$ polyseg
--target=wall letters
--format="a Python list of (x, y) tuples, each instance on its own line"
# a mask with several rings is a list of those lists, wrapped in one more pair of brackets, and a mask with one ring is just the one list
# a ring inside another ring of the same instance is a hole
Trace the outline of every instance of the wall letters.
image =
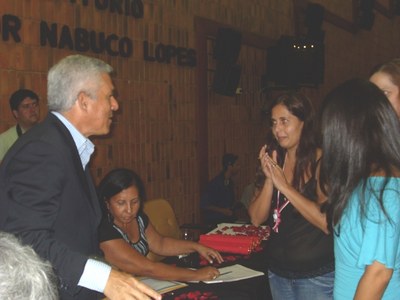
[(21, 22), (19, 18), (15, 16), (11, 15), (4, 15), (2, 18), (1, 26), (2, 30), (2, 37), (3, 41), (8, 41), (10, 36), (10, 34), (16, 43), (17, 41), (17, 43), (21, 41), (21, 39), (18, 33), (21, 27)]
[(158, 44), (155, 48), (154, 53), (150, 53), (149, 45), (148, 41), (143, 41), (143, 47), (144, 59), (151, 62), (156, 61), (162, 63), (171, 63), (171, 60), (175, 58), (177, 59), (177, 64), (183, 66), (196, 66), (196, 54), (195, 50), (178, 47), (171, 45)]
[(107, 36), (102, 32), (89, 31), (83, 28), (76, 28), (71, 34), (69, 27), (65, 25), (60, 29), (60, 34), (58, 34), (58, 26), (54, 23), (49, 27), (46, 22), (42, 21), (40, 24), (40, 45), (45, 47), (48, 43), (53, 48), (57, 47), (61, 49), (68, 48), (69, 50), (73, 50), (83, 52), (91, 51), (95, 53), (105, 53), (111, 56), (131, 57), (133, 50), (133, 44), (132, 40), (126, 37), (121, 38), (115, 34), (111, 34)]
[[(40, 46), (49, 46), (53, 48), (66, 49), (79, 52), (93, 52), (99, 54), (106, 54), (112, 56), (118, 56), (127, 58), (132, 56), (134, 49), (133, 40), (126, 36), (121, 37), (113, 33), (107, 35), (103, 32), (98, 32), (79, 27), (72, 29), (66, 25), (62, 25), (55, 23), (49, 24), (45, 21), (41, 21), (38, 29), (40, 33)], [(169, 63), (176, 61), (177, 65), (193, 67), (196, 66), (196, 51), (193, 49), (164, 44), (160, 43), (155, 46), (154, 51), (150, 50), (149, 41), (143, 41), (143, 59), (150, 62)], [(1, 17), (1, 36), (3, 41), (9, 41), (11, 39), (17, 43), (21, 42), (20, 31), (22, 27), (22, 22), (17, 16), (6, 14)], [(132, 8), (134, 4), (138, 6), (141, 1), (129, 0), (94, 0), (97, 9), (108, 9), (112, 12), (122, 13), (123, 11), (127, 14), (126, 5)], [(84, 6), (88, 6), (89, 0), (81, 0)], [(124, 4), (125, 10), (121, 9)]]
[[(98, 10), (108, 10), (113, 13), (123, 14), (127, 16), (131, 16), (135, 18), (143, 18), (144, 12), (144, 8), (142, 0), (91, 0), (93, 1), (86, 0), (82, 0), (82, 6), (88, 6), (90, 1)], [(70, 0), (71, 3), (76, 3), (76, 0)]]

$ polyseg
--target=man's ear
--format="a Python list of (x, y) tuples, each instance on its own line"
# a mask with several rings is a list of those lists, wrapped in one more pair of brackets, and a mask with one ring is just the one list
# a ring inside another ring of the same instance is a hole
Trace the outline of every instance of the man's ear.
[(19, 114), (17, 110), (12, 110), (12, 113), (15, 119), (18, 119)]
[(77, 103), (80, 109), (84, 111), (87, 111), (88, 105), (88, 100), (90, 100), (88, 96), (85, 92), (80, 92), (78, 95), (77, 99)]

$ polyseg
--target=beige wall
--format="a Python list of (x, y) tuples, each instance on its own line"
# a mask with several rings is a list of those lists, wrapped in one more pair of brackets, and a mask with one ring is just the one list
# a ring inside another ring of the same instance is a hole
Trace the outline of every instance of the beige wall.
[[(261, 117), (261, 110), (266, 99), (260, 85), (261, 77), (265, 70), (266, 50), (251, 43), (242, 45), (238, 63), (243, 67), (240, 84), (244, 92), (234, 97), (219, 96), (210, 90), (215, 62), (212, 58), (213, 35), (208, 37), (206, 66), (178, 66), (175, 61), (169, 64), (143, 61), (142, 41), (149, 41), (153, 48), (160, 43), (195, 49), (200, 54), (198, 47), (199, 28), (194, 25), (196, 17), (236, 28), (246, 36), (252, 35), (272, 41), (283, 35), (292, 35), (296, 32), (295, 23), (295, 3), (300, 6), (307, 1), (272, 0), (143, 0), (145, 7), (144, 18), (140, 19), (99, 10), (94, 7), (94, 0), (89, 0), (89, 7), (84, 7), (81, 0), (76, 0), (75, 5), (66, 0), (1, 0), (0, 15), (12, 14), (22, 20), (21, 43), (0, 40), (0, 130), (4, 130), (14, 123), (8, 107), (8, 98), (12, 92), (21, 87), (34, 89), (41, 98), (42, 117), (46, 115), (46, 73), (50, 66), (73, 51), (39, 46), (39, 22), (55, 23), (59, 26), (68, 25), (72, 30), (76, 27), (129, 37), (134, 43), (134, 54), (131, 58), (113, 57), (86, 52), (87, 55), (96, 56), (110, 63), (116, 70), (115, 82), (118, 89), (121, 108), (110, 136), (94, 139), (97, 151), (91, 165), (96, 182), (110, 169), (123, 166), (131, 168), (140, 173), (146, 184), (149, 198), (166, 197), (176, 209), (179, 224), (199, 220), (198, 205), (200, 192), (199, 173), (206, 169), (209, 179), (220, 170), (220, 159), (225, 150), (240, 155), (241, 172), (236, 180), (238, 197), (245, 185), (253, 179), (257, 154), (268, 125)], [(373, 64), (400, 55), (400, 17), (389, 17), (375, 10), (376, 18), (372, 31), (361, 30), (349, 31), (334, 22), (324, 22), (326, 55), (325, 83), (317, 89), (304, 89), (317, 105), (328, 90), (343, 80), (356, 76), (366, 77)], [(334, 16), (351, 24), (353, 16), (353, 3), (349, 0), (334, 1), (328, 0), (313, 1), (321, 4)], [(199, 140), (199, 127), (205, 125), (199, 116), (200, 101), (207, 101), (206, 145)], [(199, 73), (200, 68), (208, 68), (205, 98), (199, 89)], [(199, 158), (200, 151), (207, 151), (208, 162), (203, 163)], [(390, 1), (378, 1), (384, 9)]]

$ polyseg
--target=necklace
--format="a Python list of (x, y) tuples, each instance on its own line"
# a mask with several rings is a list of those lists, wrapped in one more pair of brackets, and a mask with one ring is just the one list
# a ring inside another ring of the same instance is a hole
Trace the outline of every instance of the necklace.
[[(276, 204), (276, 208), (273, 211), (273, 217), (274, 225), (272, 229), (277, 233), (279, 232), (279, 226), (281, 222), (281, 213), (285, 207), (289, 204), (289, 201), (284, 195), (283, 200), (284, 200), (281, 206), (280, 205), (280, 198), (281, 194), (279, 190), (277, 192)], [(285, 156), (285, 161), (283, 165), (282, 170), (284, 170), (286, 161), (286, 157)]]

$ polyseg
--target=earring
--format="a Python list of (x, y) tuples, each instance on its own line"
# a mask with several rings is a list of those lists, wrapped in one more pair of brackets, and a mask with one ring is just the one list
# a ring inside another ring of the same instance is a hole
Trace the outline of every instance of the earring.
[(108, 210), (107, 215), (108, 220), (111, 224), (113, 222), (113, 218), (109, 211)]

